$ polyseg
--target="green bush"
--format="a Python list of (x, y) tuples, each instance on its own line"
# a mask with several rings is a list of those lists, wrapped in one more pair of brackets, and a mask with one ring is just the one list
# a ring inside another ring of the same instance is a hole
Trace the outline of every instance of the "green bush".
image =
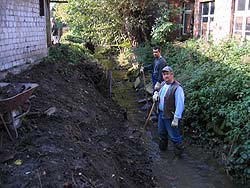
[(250, 178), (250, 115), (250, 65), (248, 60), (250, 59), (250, 46), (248, 42), (243, 46), (239, 46), (232, 40), (215, 45), (201, 40), (191, 40), (184, 43), (177, 43), (172, 45), (168, 44), (167, 49), (170, 63), (177, 71), (177, 77), (184, 78), (180, 80), (184, 87), (186, 95), (186, 111), (187, 124), (197, 131), (212, 132), (224, 142), (226, 148), (230, 146), (231, 150), (225, 150), (227, 158), (226, 166), (230, 174), (238, 180), (246, 180)]
[(141, 43), (139, 47), (134, 49), (134, 53), (136, 54), (137, 60), (140, 63), (144, 65), (146, 65), (152, 63), (153, 60), (152, 47), (149, 43), (143, 43), (142, 45)]
[(53, 46), (50, 48), (49, 49), (49, 53), (48, 57), (45, 58), (45, 61), (49, 62), (64, 61), (71, 63), (79, 63), (84, 60), (87, 59), (91, 59), (94, 57), (90, 53), (82, 44), (70, 42), (71, 43), (63, 43)]
[[(250, 179), (250, 43), (245, 43), (242, 47), (232, 40), (226, 41), (216, 45), (212, 43), (201, 40), (203, 39), (196, 40), (192, 39), (183, 43), (179, 42), (171, 43), (165, 43), (162, 53), (166, 55), (167, 63), (173, 67), (176, 77), (182, 84), (186, 95), (185, 108), (185, 124), (195, 132), (201, 135), (200, 139), (219, 140), (225, 144), (223, 155), (225, 159), (225, 163), (227, 170), (236, 180), (245, 181)], [(143, 58), (147, 55), (141, 53)]]
[(152, 38), (152, 42), (160, 44), (164, 43), (168, 42), (170, 38), (169, 34), (180, 29), (181, 25), (171, 21), (171, 18), (178, 16), (181, 11), (180, 9), (173, 6), (171, 6), (167, 9), (165, 8), (165, 4), (164, 7), (161, 7), (161, 12), (160, 17), (158, 17), (155, 21), (155, 23), (152, 28), (151, 34)]

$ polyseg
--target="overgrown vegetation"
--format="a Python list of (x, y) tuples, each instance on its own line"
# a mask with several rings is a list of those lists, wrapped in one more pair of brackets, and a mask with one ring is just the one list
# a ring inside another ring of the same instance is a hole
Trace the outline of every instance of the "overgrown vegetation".
[(152, 28), (151, 34), (152, 36), (152, 40), (150, 40), (154, 43), (163, 44), (170, 40), (170, 34), (174, 31), (179, 31), (177, 30), (181, 28), (181, 25), (172, 21), (174, 17), (178, 17), (179, 13), (181, 12), (180, 9), (173, 6), (170, 6), (168, 9), (164, 8), (160, 8), (161, 12), (160, 16), (156, 19), (155, 23)]
[[(168, 64), (174, 68), (177, 78), (183, 85), (186, 95), (185, 123), (197, 136), (199, 140), (210, 141), (215, 145), (223, 146), (223, 150), (221, 154), (228, 172), (235, 179), (246, 183), (250, 178), (250, 107), (250, 44), (246, 43), (242, 46), (238, 46), (238, 44), (232, 40), (223, 42), (217, 45), (201, 40), (190, 40), (183, 43), (167, 43), (168, 32), (169, 33), (179, 27), (169, 21), (171, 10), (167, 10), (163, 11), (161, 17), (154, 21), (160, 12), (159, 5), (160, 0), (156, 2), (147, 0), (141, 1), (137, 0), (133, 1), (128, 0), (116, 1), (71, 0), (68, 5), (57, 6), (57, 17), (66, 22), (72, 33), (79, 37), (74, 37), (68, 36), (67, 40), (79, 44), (72, 44), (72, 48), (63, 45), (55, 49), (51, 48), (52, 58), (57, 58), (57, 54), (56, 49), (71, 55), (66, 57), (69, 62), (76, 62), (87, 57), (77, 52), (84, 52), (88, 57), (92, 57), (81, 44), (91, 39), (95, 44), (112, 46), (116, 48), (123, 44), (127, 47), (128, 42), (134, 35), (139, 42), (149, 41), (163, 45), (162, 55), (166, 57)], [(134, 50), (137, 61), (142, 64), (147, 64), (152, 62), (152, 46), (147, 43)], [(149, 37), (151, 32), (153, 40)]]
[(162, 0), (132, 0), (84, 0), (86, 1), (78, 0), (72, 0), (65, 4), (58, 4), (56, 7), (56, 19), (65, 22), (71, 31), (85, 40), (85, 41), (90, 40), (95, 44), (102, 45), (117, 45), (128, 41), (132, 42), (134, 39), (139, 43), (152, 40), (151, 39), (150, 33), (155, 20), (160, 15), (161, 8), (165, 9), (167, 2)]
[[(217, 45), (201, 40), (190, 40), (183, 43), (168, 43), (163, 46), (163, 55), (165, 55), (168, 63), (174, 68), (177, 78), (182, 84), (185, 90), (186, 95), (185, 124), (197, 135), (199, 140), (213, 141), (213, 145), (221, 145), (225, 147), (220, 154), (224, 160), (226, 168), (229, 174), (241, 182), (246, 183), (250, 178), (250, 99), (250, 66), (249, 62), (250, 58), (250, 44), (245, 42), (244, 46), (239, 46), (232, 40), (224, 42)], [(145, 45), (136, 52), (148, 51), (149, 46)], [(142, 56), (138, 53), (142, 61), (149, 61), (146, 56)]]
[[(68, 42), (63, 39), (61, 44), (54, 46), (49, 49), (49, 56), (45, 58), (45, 61), (53, 63), (53, 62), (58, 61), (64, 61), (69, 63), (73, 63), (75, 64), (87, 59), (92, 59), (93, 57), (89, 51), (89, 50), (85, 48), (83, 44), (74, 42)], [(77, 40), (77, 38), (74, 39)]]

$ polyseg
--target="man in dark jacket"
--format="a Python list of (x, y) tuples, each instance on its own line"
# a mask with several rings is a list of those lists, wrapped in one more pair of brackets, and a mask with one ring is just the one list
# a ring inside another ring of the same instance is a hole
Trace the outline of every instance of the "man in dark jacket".
[(142, 66), (140, 70), (141, 73), (148, 70), (152, 70), (152, 80), (153, 88), (154, 90), (158, 90), (160, 86), (160, 83), (163, 81), (162, 74), (161, 70), (167, 65), (166, 62), (166, 61), (161, 55), (161, 51), (160, 47), (154, 47), (153, 49), (153, 53), (154, 59), (153, 63), (148, 65), (144, 67)]
[(161, 83), (159, 92), (155, 90), (153, 97), (153, 101), (159, 101), (159, 107), (158, 105), (159, 110), (158, 121), (158, 132), (160, 139), (159, 146), (160, 150), (166, 150), (168, 145), (168, 136), (174, 144), (174, 151), (176, 155), (181, 155), (183, 151), (184, 147), (182, 143), (182, 139), (180, 131), (180, 119), (182, 118), (182, 114), (184, 110), (184, 100), (185, 98), (183, 89), (179, 82), (174, 79), (174, 75), (173, 70), (170, 66), (167, 66), (162, 69), (162, 73), (164, 81)]

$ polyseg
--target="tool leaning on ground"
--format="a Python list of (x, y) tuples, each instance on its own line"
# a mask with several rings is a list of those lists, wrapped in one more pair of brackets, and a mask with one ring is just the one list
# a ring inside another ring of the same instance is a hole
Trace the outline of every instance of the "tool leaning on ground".
[(144, 131), (150, 119), (150, 117), (154, 109), (155, 105), (156, 102), (154, 101), (151, 108), (149, 113), (148, 114), (147, 118), (144, 124)]
[[(157, 102), (158, 101), (154, 101), (153, 99), (153, 103), (151, 107), (150, 111), (147, 110), (148, 113), (146, 114), (148, 114), (145, 122), (143, 127), (144, 131), (149, 121), (153, 111)], [(144, 87), (146, 99), (146, 105), (149, 110), (149, 105), (148, 96), (146, 88), (146, 82), (145, 75), (143, 70), (144, 69), (140, 70), (141, 74), (142, 74)]]
[(149, 111), (148, 116), (145, 122), (144, 127), (144, 131), (146, 126), (147, 125), (151, 115), (155, 107), (155, 104), (158, 112), (158, 106), (159, 96), (159, 92), (157, 91), (155, 91), (153, 97), (152, 96), (153, 102), (150, 112)]
[(144, 71), (140, 72), (142, 73), (143, 81), (144, 89), (146, 100), (146, 107), (148, 113), (149, 107), (148, 95), (146, 87), (146, 82), (145, 75)]

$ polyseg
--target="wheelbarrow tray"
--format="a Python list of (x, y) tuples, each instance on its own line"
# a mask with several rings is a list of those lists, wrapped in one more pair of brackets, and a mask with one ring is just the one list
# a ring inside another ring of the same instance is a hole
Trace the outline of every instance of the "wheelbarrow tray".
[[(35, 83), (16, 83), (22, 85), (26, 86), (25, 87), (25, 90), (18, 94), (8, 98), (2, 99), (0, 101), (0, 113), (5, 114), (3, 113), (9, 112), (15, 109), (19, 106), (23, 105), (29, 98), (32, 94), (34, 89), (39, 85)], [(0, 83), (0, 87), (2, 87), (6, 86), (12, 83)]]

